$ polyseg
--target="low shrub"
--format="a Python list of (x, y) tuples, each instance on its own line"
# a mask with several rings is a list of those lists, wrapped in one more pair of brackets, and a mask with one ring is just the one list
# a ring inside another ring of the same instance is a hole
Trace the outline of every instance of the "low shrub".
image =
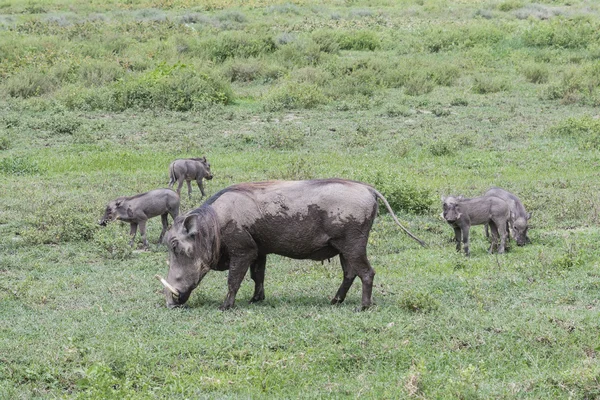
[(495, 93), (507, 90), (509, 87), (508, 81), (503, 78), (499, 77), (492, 77), (486, 76), (480, 75), (482, 76), (475, 76), (473, 79), (473, 83), (472, 90), (474, 93), (481, 94)]
[(118, 64), (114, 62), (101, 60), (85, 60), (80, 66), (78, 70), (79, 80), (87, 86), (100, 86), (117, 81), (125, 75), (125, 70)]
[(536, 64), (525, 64), (521, 69), (523, 74), (527, 80), (532, 83), (538, 84), (547, 82), (549, 77), (549, 70), (547, 66), (543, 64), (539, 64), (535, 63)]
[(70, 87), (62, 91), (57, 97), (68, 109), (92, 110), (99, 109), (114, 111), (121, 111), (132, 108), (143, 109), (164, 109), (176, 111), (188, 111), (194, 109), (202, 109), (213, 104), (229, 104), (233, 99), (233, 92), (229, 84), (214, 75), (198, 71), (183, 64), (168, 65), (160, 64), (153, 69), (141, 74), (130, 75), (107, 87), (96, 89), (83, 89), (77, 86)]
[[(409, 183), (400, 177), (387, 172), (377, 171), (374, 178), (365, 180), (373, 182), (373, 186), (385, 196), (393, 210), (397, 211), (401, 210), (407, 212), (418, 214), (423, 214), (428, 212), (434, 200), (430, 189), (419, 187)], [(379, 209), (380, 213), (388, 213), (385, 207), (380, 201)]]
[(585, 116), (581, 117), (571, 117), (550, 128), (548, 133), (552, 136), (563, 138), (571, 138), (576, 140), (579, 144), (579, 146), (585, 149), (600, 149), (600, 119), (589, 116)]
[(264, 146), (272, 149), (283, 150), (292, 150), (300, 148), (305, 142), (305, 134), (302, 130), (295, 126), (287, 125), (277, 125), (271, 126), (271, 124), (261, 136), (260, 140)]
[(447, 156), (455, 154), (456, 145), (453, 141), (449, 140), (444, 140), (438, 139), (440, 140), (434, 140), (428, 147), (429, 152), (434, 156)]
[(132, 254), (132, 247), (129, 243), (131, 239), (128, 229), (125, 229), (117, 223), (112, 223), (101, 229), (96, 230), (93, 239), (101, 256), (107, 257), (111, 259), (122, 260), (130, 258)]
[(0, 150), (7, 150), (12, 146), (13, 138), (12, 134), (8, 132), (0, 130)]
[(295, 83), (287, 82), (274, 89), (265, 99), (264, 108), (268, 111), (273, 111), (285, 109), (311, 109), (323, 104), (326, 104), (329, 100), (320, 87), (314, 84), (300, 83)]
[(21, 232), (24, 242), (31, 244), (55, 244), (76, 241), (85, 241), (92, 240), (96, 231), (99, 227), (95, 221), (87, 216), (97, 210), (90, 209), (80, 210), (75, 208), (83, 208), (90, 207), (85, 205), (79, 205), (74, 208), (70, 207), (67, 202), (58, 203), (58, 202), (47, 207), (42, 207), (40, 211), (34, 214), (31, 219), (27, 222), (27, 227)]
[(276, 57), (280, 62), (283, 65), (289, 69), (299, 68), (297, 67), (315, 66), (321, 62), (324, 54), (321, 49), (320, 45), (311, 40), (298, 40), (293, 42), (283, 45), (277, 50)]
[(231, 58), (248, 58), (257, 57), (274, 52), (277, 48), (275, 41), (271, 36), (258, 34), (250, 35), (245, 32), (231, 31), (229, 32), (222, 32), (217, 36), (212, 36), (208, 37), (199, 43), (197, 56), (209, 59), (219, 63)]
[(12, 97), (19, 98), (28, 98), (45, 94), (53, 91), (57, 88), (59, 83), (52, 77), (47, 75), (44, 71), (32, 68), (27, 68), (9, 77), (2, 86), (3, 86), (5, 91)]
[(50, 135), (72, 135), (76, 133), (82, 125), (82, 121), (78, 118), (74, 116), (67, 114), (55, 114), (44, 121), (44, 128), (49, 131)]
[(522, 34), (523, 43), (527, 46), (536, 47), (551, 47), (571, 49), (580, 48), (585, 48), (592, 44), (597, 44), (600, 40), (600, 22), (583, 17), (571, 19), (560, 17), (554, 19), (537, 22), (531, 25), (529, 29)]
[(426, 94), (431, 92), (435, 88), (435, 84), (429, 77), (426, 73), (416, 73), (409, 76), (404, 84), (404, 92), (408, 95), (412, 96), (416, 96)]
[(265, 64), (261, 61), (256, 59), (235, 59), (225, 67), (224, 72), (225, 77), (232, 82), (238, 81), (239, 82), (251, 82), (260, 79), (265, 68)]
[(374, 31), (366, 30), (339, 31), (335, 31), (334, 36), (341, 50), (375, 51), (381, 47), (381, 41), (379, 37)]
[(545, 89), (542, 96), (547, 99), (554, 100), (560, 100), (564, 103), (580, 103), (596, 105), (600, 104), (600, 62), (596, 62), (587, 65), (574, 67), (563, 72), (559, 80), (548, 85)]
[(523, 7), (523, 5), (522, 1), (518, 0), (506, 0), (498, 5), (498, 10), (501, 11), (506, 12), (514, 10)]
[(490, 22), (487, 21), (465, 26), (444, 28), (445, 29), (436, 28), (424, 30), (419, 36), (421, 39), (420, 43), (428, 51), (434, 53), (456, 49), (472, 48), (478, 45), (485, 45), (489, 46), (499, 42), (506, 37), (506, 27), (502, 27)]
[(433, 312), (439, 309), (440, 305), (439, 301), (437, 300), (427, 292), (410, 290), (404, 293), (399, 301), (399, 307), (407, 311), (413, 312), (426, 313)]
[(319, 30), (312, 33), (311, 37), (314, 42), (319, 46), (320, 51), (327, 53), (333, 54), (337, 54), (340, 49), (340, 45), (334, 33), (336, 31), (328, 30)]

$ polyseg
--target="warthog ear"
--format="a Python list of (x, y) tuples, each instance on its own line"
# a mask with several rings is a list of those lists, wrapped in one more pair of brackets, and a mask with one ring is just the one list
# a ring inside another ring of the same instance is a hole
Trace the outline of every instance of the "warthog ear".
[(531, 219), (532, 215), (532, 213), (527, 213), (526, 218), (527, 220)]
[(206, 162), (206, 157), (204, 156), (200, 159), (205, 162)]
[(443, 195), (441, 197), (441, 201), (444, 202), (445, 202), (447, 197)]
[(197, 221), (197, 216), (196, 214), (192, 214), (187, 216), (186, 216), (184, 221), (183, 224), (185, 230), (186, 230), (188, 235), (191, 236), (197, 233), (198, 232)]

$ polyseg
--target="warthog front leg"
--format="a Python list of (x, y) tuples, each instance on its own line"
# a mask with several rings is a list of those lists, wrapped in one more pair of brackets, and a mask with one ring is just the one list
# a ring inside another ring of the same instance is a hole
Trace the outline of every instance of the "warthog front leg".
[(470, 226), (468, 226), (461, 230), (463, 231), (462, 232), (463, 246), (465, 254), (468, 258), (470, 255), (470, 249), (469, 234)]
[(461, 228), (457, 226), (455, 226), (454, 228), (456, 247), (456, 251), (459, 252), (460, 252), (461, 248), (462, 232)]
[(133, 222), (131, 223), (130, 224), (130, 235), (131, 239), (129, 245), (132, 246), (134, 245), (134, 239), (136, 235), (138, 226), (138, 224)]
[(140, 232), (142, 239), (143, 245), (146, 249), (148, 246), (148, 242), (146, 236), (146, 221), (140, 221), (139, 224)]
[(223, 303), (219, 308), (223, 311), (227, 310), (233, 307), (235, 303), (235, 299), (244, 277), (246, 274), (250, 265), (254, 263), (255, 260), (244, 258), (239, 258), (230, 260), (230, 267), (228, 275), (228, 292), (226, 298)]
[(265, 299), (264, 288), (264, 281), (266, 261), (266, 256), (259, 256), (255, 262), (251, 265), (250, 270), (252, 279), (255, 283), (255, 288), (254, 293), (250, 301), (250, 303), (261, 301)]
[(199, 178), (198, 180), (197, 178), (197, 184), (199, 189), (201, 193), (201, 196), (204, 197), (205, 195), (202, 179), (203, 178)]

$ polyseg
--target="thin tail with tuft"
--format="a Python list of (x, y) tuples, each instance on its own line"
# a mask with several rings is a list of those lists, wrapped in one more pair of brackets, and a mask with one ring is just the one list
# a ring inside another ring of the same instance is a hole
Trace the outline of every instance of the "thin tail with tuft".
[(388, 211), (398, 226), (403, 230), (412, 238), (418, 242), (421, 246), (426, 247), (427, 247), (427, 244), (422, 240), (418, 238), (414, 235), (406, 228), (401, 224), (392, 209), (388, 202), (385, 198), (381, 193), (374, 189), (373, 189), (377, 197), (382, 200)]

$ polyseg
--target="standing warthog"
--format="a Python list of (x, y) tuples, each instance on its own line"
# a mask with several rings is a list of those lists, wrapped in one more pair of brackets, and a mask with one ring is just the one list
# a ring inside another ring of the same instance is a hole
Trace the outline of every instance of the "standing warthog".
[[(442, 197), (443, 207), (442, 217), (454, 228), (456, 245), (457, 252), (461, 250), (461, 234), (464, 245), (465, 255), (470, 256), (469, 243), (469, 230), (472, 225), (478, 225), (488, 223), (492, 230), (492, 243), (488, 251), (491, 253), (496, 245), (498, 253), (504, 253), (507, 236), (507, 226), (510, 216), (510, 209), (508, 204), (501, 198), (490, 196), (486, 196), (469, 199), (466, 199), (461, 196), (457, 197)], [(498, 236), (500, 236), (500, 245), (498, 248)]]
[(146, 221), (150, 218), (160, 215), (162, 220), (162, 231), (159, 238), (159, 242), (161, 242), (168, 227), (168, 213), (174, 219), (178, 216), (180, 203), (179, 196), (173, 191), (169, 189), (157, 189), (144, 193), (129, 197), (120, 197), (108, 203), (103, 218), (98, 222), (102, 226), (106, 226), (107, 223), (114, 220), (119, 220), (130, 223), (130, 232), (131, 238), (130, 245), (133, 245), (138, 226), (139, 226), (144, 246), (147, 247), (148, 243), (146, 237)]
[(206, 196), (205, 195), (202, 179), (212, 180), (213, 176), (210, 169), (210, 165), (205, 156), (201, 158), (196, 158), (178, 159), (172, 162), (169, 167), (170, 180), (168, 185), (171, 189), (175, 182), (179, 181), (177, 191), (179, 195), (184, 181), (186, 181), (188, 188), (188, 193), (190, 200), (192, 191), (191, 186), (191, 181), (195, 180), (200, 190), (202, 197)]
[(370, 231), (378, 208), (377, 200), (381, 199), (396, 222), (406, 233), (421, 244), (426, 245), (402, 226), (384, 197), (372, 187), (363, 183), (340, 179), (321, 179), (304, 181), (273, 181), (237, 184), (224, 189), (211, 197), (199, 208), (177, 218), (165, 238), (169, 251), (169, 270), (166, 280), (157, 276), (165, 287), (166, 302), (169, 308), (184, 305), (192, 291), (210, 270), (229, 270), (227, 296), (220, 309), (225, 310), (234, 306), (236, 295), (248, 268), (255, 283), (255, 290), (250, 302), (262, 301), (265, 297), (263, 286), (267, 254), (276, 254), (296, 259), (326, 260), (339, 254), (343, 273), (343, 281), (331, 303), (342, 303), (356, 276), (362, 280), (362, 309), (368, 308), (371, 304), (372, 285), (375, 273), (367, 258), (366, 248)]
[[(510, 220), (512, 227), (513, 236), (519, 247), (531, 242), (527, 235), (528, 227), (528, 221), (531, 217), (531, 213), (527, 213), (522, 203), (518, 197), (511, 193), (503, 189), (497, 187), (493, 187), (486, 192), (483, 196), (493, 196), (498, 197), (504, 200), (509, 204), (510, 210)], [(489, 237), (487, 223), (485, 229), (486, 233), (486, 237)]]

